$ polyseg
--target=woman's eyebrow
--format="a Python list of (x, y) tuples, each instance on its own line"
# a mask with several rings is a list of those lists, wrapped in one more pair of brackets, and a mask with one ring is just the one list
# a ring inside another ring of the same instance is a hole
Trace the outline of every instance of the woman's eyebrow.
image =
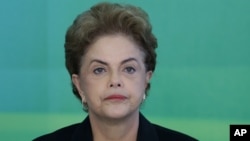
[(108, 65), (108, 63), (98, 59), (94, 59), (92, 60), (91, 60), (90, 64), (94, 63), (95, 62), (105, 65)]
[[(99, 59), (95, 59), (91, 60), (90, 64), (94, 63), (94, 62), (102, 64), (107, 66), (110, 65), (106, 62)], [(132, 61), (138, 62), (139, 61), (135, 58), (132, 57), (124, 60), (120, 63), (121, 65), (126, 63)]]
[(131, 57), (131, 58), (126, 59), (121, 62), (121, 64), (124, 64), (128, 62), (133, 61), (137, 62), (139, 61), (135, 58)]

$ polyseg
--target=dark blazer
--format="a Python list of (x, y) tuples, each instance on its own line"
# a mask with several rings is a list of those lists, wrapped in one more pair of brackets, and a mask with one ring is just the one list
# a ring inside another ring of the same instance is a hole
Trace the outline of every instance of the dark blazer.
[[(139, 127), (138, 132), (137, 141), (197, 141), (197, 140), (189, 136), (179, 132), (156, 125), (151, 123), (141, 114), (140, 113), (139, 122)], [(33, 140), (34, 141), (92, 141), (93, 139), (90, 123), (89, 117), (85, 117), (87, 118), (81, 123), (76, 124), (66, 127), (63, 128), (49, 134), (44, 135)]]

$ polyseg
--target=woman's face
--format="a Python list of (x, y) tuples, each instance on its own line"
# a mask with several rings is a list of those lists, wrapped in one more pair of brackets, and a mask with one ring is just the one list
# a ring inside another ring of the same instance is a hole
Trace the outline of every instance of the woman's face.
[(121, 118), (126, 116), (132, 113), (139, 111), (139, 107), (143, 99), (145, 90), (149, 81), (151, 77), (152, 73), (151, 71), (146, 72), (144, 61), (144, 53), (140, 50), (138, 45), (134, 43), (131, 39), (123, 35), (108, 35), (100, 37), (95, 43), (91, 45), (86, 53), (82, 59), (82, 61), (79, 75), (73, 74), (72, 76), (72, 80), (79, 92), (83, 102), (87, 102), (89, 115), (90, 114), (103, 117), (112, 118)]

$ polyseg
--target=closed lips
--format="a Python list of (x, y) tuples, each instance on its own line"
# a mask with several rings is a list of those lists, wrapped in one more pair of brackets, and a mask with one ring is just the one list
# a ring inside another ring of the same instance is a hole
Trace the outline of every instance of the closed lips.
[(122, 95), (114, 94), (116, 95), (111, 95), (105, 98), (105, 100), (112, 100), (113, 99), (122, 100), (126, 99), (126, 97)]

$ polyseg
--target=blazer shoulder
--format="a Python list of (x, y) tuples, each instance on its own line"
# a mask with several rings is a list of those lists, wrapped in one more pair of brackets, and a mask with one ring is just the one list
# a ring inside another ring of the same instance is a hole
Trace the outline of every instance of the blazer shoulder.
[(159, 141), (167, 141), (165, 140), (174, 141), (198, 141), (198, 140), (190, 136), (180, 132), (170, 129), (154, 124), (152, 125), (154, 126), (159, 138)]
[(72, 135), (76, 129), (76, 127), (77, 129), (80, 123), (76, 123), (78, 124), (69, 125), (71, 126), (64, 127), (55, 131), (54, 132), (43, 135), (34, 139), (33, 141), (53, 141), (58, 140), (63, 141), (67, 141), (71, 139)]

